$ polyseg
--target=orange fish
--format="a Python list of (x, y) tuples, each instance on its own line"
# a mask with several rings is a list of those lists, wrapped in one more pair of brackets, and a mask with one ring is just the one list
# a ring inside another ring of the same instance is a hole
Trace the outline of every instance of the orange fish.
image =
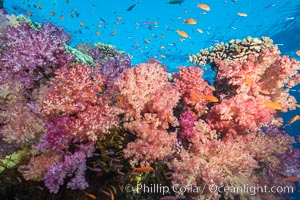
[(96, 31), (96, 35), (98, 35), (99, 37), (100, 33), (99, 31), (98, 31)]
[(188, 36), (189, 35), (185, 32), (180, 30), (175, 31), (181, 36), (187, 38)]
[(208, 87), (212, 90), (215, 91), (215, 87), (209, 85)]
[(271, 94), (270, 93), (270, 91), (266, 90), (260, 90), (260, 93), (267, 95)]
[(281, 110), (282, 109), (280, 105), (278, 103), (274, 102), (266, 102), (265, 100), (264, 104), (268, 107), (276, 110)]
[(199, 33), (203, 33), (203, 30), (198, 28), (197, 30)]
[(81, 21), (81, 22), (79, 23), (81, 27), (82, 26), (86, 23)]
[(96, 196), (92, 194), (88, 193), (84, 191), (85, 195), (91, 198), (92, 199), (96, 200)]
[(245, 75), (245, 81), (247, 86), (251, 87), (252, 83), (252, 81), (249, 76)]
[(219, 102), (218, 98), (212, 95), (202, 95), (201, 97), (206, 100), (210, 101), (211, 102), (215, 102), (213, 103)]
[(297, 115), (292, 118), (290, 120), (285, 126), (289, 125), (299, 120), (300, 120), (300, 116), (298, 115)]
[(190, 18), (184, 21), (186, 25), (187, 24), (191, 24), (193, 25), (197, 24), (197, 21), (195, 19)]
[(295, 182), (299, 181), (299, 178), (296, 176), (291, 176), (281, 179), (285, 182)]
[(154, 170), (152, 167), (148, 166), (144, 167), (135, 168), (134, 166), (133, 171), (136, 172), (150, 172)]
[(55, 14), (55, 12), (54, 11), (50, 11), (50, 13), (53, 17)]
[(210, 11), (210, 7), (206, 4), (197, 4), (197, 7), (206, 11)]
[(112, 200), (116, 199), (114, 197), (114, 195), (112, 191), (112, 190), (109, 189), (111, 198), (111, 200)]
[(297, 50), (296, 53), (299, 57), (300, 55), (300, 50)]
[(194, 92), (190, 92), (190, 97), (194, 100), (198, 101), (199, 99), (199, 95), (198, 95)]
[(286, 151), (290, 149), (287, 147), (281, 147), (280, 150), (282, 151)]
[(237, 14), (242, 17), (247, 17), (248, 15), (246, 13), (238, 12)]
[(299, 137), (298, 135), (297, 140), (300, 144), (300, 136)]

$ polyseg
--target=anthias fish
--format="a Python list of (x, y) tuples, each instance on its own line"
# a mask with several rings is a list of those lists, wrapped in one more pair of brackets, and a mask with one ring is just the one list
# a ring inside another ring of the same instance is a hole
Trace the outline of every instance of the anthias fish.
[(181, 2), (182, 4), (184, 0), (169, 0), (168, 3), (169, 4), (180, 4), (181, 6)]

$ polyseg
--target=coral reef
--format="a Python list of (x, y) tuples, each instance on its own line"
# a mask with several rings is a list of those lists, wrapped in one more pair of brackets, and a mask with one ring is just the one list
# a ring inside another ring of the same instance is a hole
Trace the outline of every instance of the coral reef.
[(253, 38), (249, 36), (248, 37), (242, 40), (232, 40), (228, 42), (230, 43), (219, 43), (212, 47), (204, 49), (195, 54), (189, 56), (189, 61), (192, 62), (197, 65), (204, 65), (207, 63), (214, 62), (215, 59), (222, 60), (226, 59), (233, 60), (243, 60), (247, 59), (248, 55), (252, 55), (256, 56), (263, 50), (271, 47), (274, 46), (273, 42), (269, 37)]
[[(53, 199), (58, 198), (83, 199), (87, 197), (95, 199), (161, 199), (164, 194), (147, 194), (138, 190), (137, 184), (162, 184), (170, 187), (176, 185), (181, 187), (204, 188), (201, 192), (195, 193), (180, 191), (172, 191), (169, 195), (174, 195), (173, 200), (183, 196), (187, 199), (260, 199), (277, 197), (281, 198), (285, 194), (258, 194), (254, 197), (246, 193), (215, 193), (204, 187), (214, 184), (221, 188), (233, 186), (238, 187), (262, 185), (289, 186), (294, 187), (300, 176), (299, 149), (293, 148), (294, 138), (286, 133), (279, 114), (296, 108), (296, 98), (290, 94), (290, 89), (300, 83), (300, 62), (285, 56), (280, 56), (280, 52), (270, 38), (247, 38), (243, 40), (233, 40), (226, 44), (222, 43), (191, 56), (190, 60), (199, 65), (210, 63), (216, 73), (213, 86), (203, 78), (204, 71), (196, 67), (180, 67), (178, 72), (169, 75), (167, 67), (155, 59), (131, 67), (130, 56), (112, 46), (98, 43), (93, 46), (79, 45), (75, 48), (68, 46), (69, 38), (63, 30), (48, 23), (39, 25), (23, 17), (10, 16), (8, 21), (6, 14), (0, 14), (0, 39), (4, 41), (0, 50), (0, 199), (17, 199), (25, 193), (29, 199), (35, 192)], [(128, 183), (132, 186), (130, 192), (123, 188)]]

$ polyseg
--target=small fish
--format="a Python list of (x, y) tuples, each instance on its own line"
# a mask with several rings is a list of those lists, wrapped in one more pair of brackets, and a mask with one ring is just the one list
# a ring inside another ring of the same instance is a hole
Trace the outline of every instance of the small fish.
[(266, 102), (265, 100), (264, 104), (268, 107), (276, 110), (281, 110), (282, 109), (280, 105), (278, 103), (274, 102)]
[(189, 35), (185, 32), (181, 30), (177, 30), (176, 32), (181, 36), (187, 38), (188, 36)]
[(210, 6), (206, 4), (197, 4), (197, 7), (206, 11), (210, 11)]
[(296, 18), (294, 17), (289, 17), (285, 18), (286, 21), (293, 20)]
[(169, 0), (168, 3), (169, 4), (177, 4), (181, 5), (182, 2), (183, 4), (184, 0)]
[(113, 36), (117, 34), (117, 30), (113, 30), (115, 31), (111, 32), (111, 36)]
[(60, 20), (64, 20), (64, 16), (62, 14), (60, 17)]
[(300, 50), (297, 50), (296, 53), (297, 56), (300, 56)]
[(247, 17), (248, 15), (246, 13), (238, 12), (237, 14), (242, 17)]
[(286, 151), (290, 149), (287, 147), (281, 147), (280, 150), (282, 151)]
[(111, 200), (112, 200), (116, 199), (114, 197), (114, 195), (112, 191), (112, 190), (109, 189), (111, 198)]
[(194, 19), (190, 18), (184, 21), (185, 24), (189, 24), (193, 25), (197, 24), (197, 21)]
[(37, 7), (37, 8), (41, 10), (42, 9), (41, 6), (40, 2), (38, 2)]
[(300, 108), (300, 104), (296, 104), (296, 107), (299, 108)]
[(86, 23), (82, 21), (78, 24), (80, 24), (80, 26), (82, 26)]
[(136, 172), (150, 172), (154, 170), (152, 167), (148, 166), (144, 167), (135, 168), (134, 166), (133, 171)]
[(282, 181), (287, 182), (295, 182), (299, 181), (299, 178), (296, 176), (288, 176), (290, 177), (283, 178)]
[(292, 118), (290, 120), (285, 126), (287, 126), (294, 123), (295, 122), (299, 120), (300, 120), (300, 115), (297, 115)]
[(218, 98), (212, 95), (202, 95), (201, 97), (206, 100), (210, 101), (211, 102), (215, 102), (213, 103), (219, 102)]
[(276, 5), (277, 4), (274, 3), (270, 4), (264, 7), (265, 9), (270, 8), (276, 6)]
[(94, 172), (98, 173), (102, 172), (102, 169), (98, 168), (94, 168), (88, 167), (88, 169)]
[(132, 10), (136, 5), (137, 4), (134, 4), (132, 5), (125, 10), (128, 11), (128, 12)]
[(300, 136), (299, 137), (298, 135), (297, 140), (300, 144)]
[(167, 57), (163, 54), (159, 54), (160, 57), (164, 59)]
[(215, 87), (211, 86), (212, 85), (207, 86), (213, 91), (215, 91)]
[(199, 101), (199, 95), (192, 91), (192, 93), (191, 91), (189, 95), (193, 100), (198, 101)]
[(144, 39), (144, 42), (148, 44), (152, 41), (149, 39)]
[(161, 200), (177, 200), (177, 197), (175, 196), (165, 196), (161, 198), (159, 199)]
[(199, 28), (196, 30), (200, 33), (203, 33), (203, 30)]
[(26, 172), (32, 170), (29, 168), (19, 168), (19, 170)]
[(32, 16), (32, 13), (28, 10), (26, 10), (26, 13), (30, 16)]
[(270, 95), (271, 94), (270, 91), (266, 90), (260, 90), (259, 92), (262, 94), (266, 95)]
[(252, 81), (249, 76), (245, 75), (245, 81), (247, 86), (251, 87), (252, 85)]
[(99, 37), (100, 33), (99, 31), (98, 31), (96, 31), (96, 35), (98, 35)]
[(96, 200), (96, 196), (90, 193), (88, 193), (84, 191), (85, 195), (91, 198), (92, 199)]
[(55, 12), (53, 11), (54, 10), (50, 11), (50, 14), (53, 16), (55, 16)]

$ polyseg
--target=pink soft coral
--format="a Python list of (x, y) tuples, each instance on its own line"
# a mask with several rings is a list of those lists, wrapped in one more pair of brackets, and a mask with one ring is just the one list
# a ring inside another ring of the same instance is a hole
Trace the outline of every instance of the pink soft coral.
[(189, 105), (197, 111), (198, 111), (200, 115), (204, 114), (206, 111), (206, 107), (207, 105), (210, 101), (204, 98), (204, 96), (212, 96), (213, 94), (213, 87), (210, 86), (209, 83), (202, 78), (203, 74), (204, 73), (202, 69), (194, 67), (184, 68), (186, 67), (180, 67), (180, 71), (176, 73), (173, 74), (174, 82), (176, 87), (178, 87), (179, 91), (183, 98), (185, 104)]
[(51, 84), (51, 87), (49, 91), (45, 96), (42, 105), (43, 112), (46, 114), (58, 114), (62, 113), (71, 114), (85, 110), (88, 104), (94, 104), (99, 100), (98, 93), (102, 92), (102, 88), (105, 82), (105, 78), (101, 74), (97, 74), (92, 77), (92, 71), (88, 66), (84, 65), (76, 65), (75, 67), (70, 69), (66, 67), (63, 67), (57, 70), (55, 74), (56, 75), (54, 80)]
[(124, 124), (124, 127), (134, 133), (138, 137), (134, 142), (130, 142), (124, 150), (124, 156), (127, 158), (131, 158), (131, 164), (135, 165), (139, 164), (144, 165), (151, 163), (157, 160), (163, 160), (167, 156), (169, 156), (173, 154), (175, 150), (176, 136), (175, 132), (168, 133), (167, 131), (160, 127), (160, 121), (156, 114), (145, 114), (145, 118), (141, 120), (134, 121)]
[(226, 133), (230, 130), (236, 134), (244, 134), (250, 130), (259, 130), (262, 125), (268, 125), (274, 119), (274, 115), (276, 112), (276, 110), (268, 107), (264, 104), (265, 99), (261, 94), (256, 97), (250, 96), (244, 93), (241, 93), (229, 99), (224, 99), (221, 103), (213, 106), (210, 111), (206, 118), (210, 125), (221, 133)]
[(252, 96), (263, 95), (265, 96), (265, 101), (275, 102), (280, 105), (281, 111), (285, 112), (290, 109), (295, 109), (296, 100), (293, 96), (289, 95), (289, 88), (294, 86), (300, 83), (300, 77), (297, 73), (300, 68), (300, 63), (296, 60), (286, 56), (280, 57), (280, 52), (275, 45), (274, 47), (265, 49), (256, 57), (253, 55), (249, 55), (246, 61), (239, 61), (217, 60), (214, 62), (216, 63), (217, 75), (215, 81), (218, 94), (221, 99), (228, 98), (240, 93), (245, 93)]
[(108, 133), (109, 129), (118, 125), (119, 119), (117, 116), (118, 112), (116, 108), (108, 104), (110, 99), (103, 93), (102, 88), (105, 82), (105, 78), (100, 74), (92, 75), (92, 71), (88, 66), (82, 65), (77, 65), (73, 68), (69, 68), (65, 67), (61, 68), (56, 72), (56, 76), (52, 83), (52, 86), (46, 94), (41, 104), (42, 112), (49, 116), (57, 116), (66, 115), (70, 116), (71, 124), (72, 124), (68, 134), (79, 137), (80, 141), (90, 140), (88, 141), (95, 141), (98, 139), (98, 135), (103, 135), (104, 133)]
[[(115, 87), (116, 87), (119, 94), (119, 102), (120, 106), (126, 110), (125, 114), (125, 118), (130, 120), (139, 119), (143, 113), (152, 112), (157, 112), (162, 121), (171, 121), (175, 119), (173, 115), (173, 108), (177, 103), (179, 99), (179, 94), (177, 90), (168, 82), (168, 74), (160, 63), (156, 62), (138, 64), (135, 68), (125, 69), (115, 83)], [(164, 122), (164, 127), (167, 124)]]

